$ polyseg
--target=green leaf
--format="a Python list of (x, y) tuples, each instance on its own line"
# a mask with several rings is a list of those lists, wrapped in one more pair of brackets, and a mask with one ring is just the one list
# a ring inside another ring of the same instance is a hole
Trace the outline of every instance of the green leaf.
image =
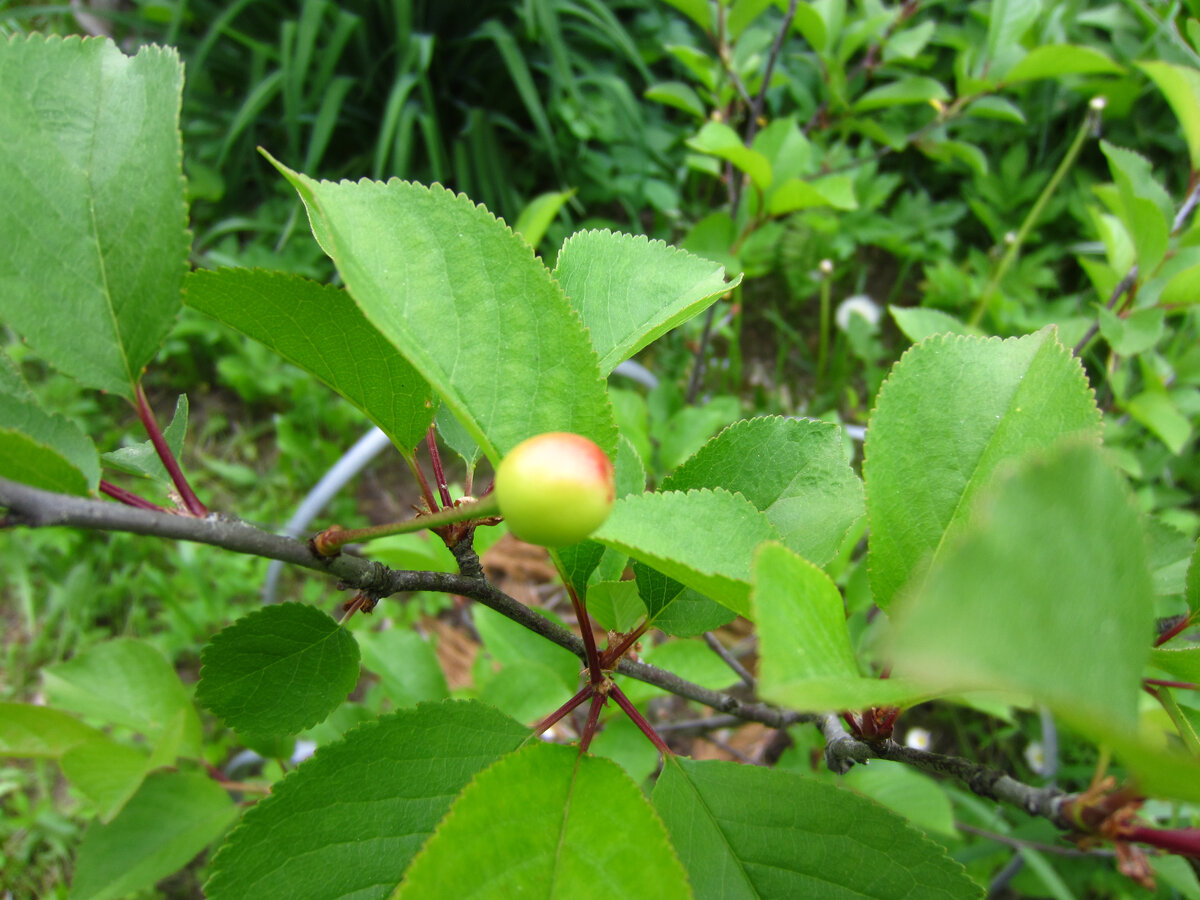
[(438, 433), (446, 445), (462, 458), (468, 469), (473, 471), (483, 452), (476, 441), (461, 423), (444, 406), (440, 406), (435, 415), (435, 421)]
[(946, 534), (968, 514), (975, 496), (1002, 464), (1031, 450), (1050, 447), (1063, 435), (1081, 432), (1099, 440), (1101, 419), (1080, 363), (1055, 338), (1052, 328), (1007, 341), (956, 336), (931, 337), (905, 353), (880, 390), (868, 429), (863, 464), (871, 538), (869, 552), (871, 584), (877, 604), (886, 609), (897, 592), (930, 560), (939, 556)]
[(681, 244), (683, 248), (725, 266), (728, 271), (740, 271), (742, 267), (738, 258), (732, 254), (731, 250), (737, 239), (737, 229), (732, 217), (724, 211), (717, 211), (707, 215), (691, 227)]
[(846, 210), (857, 209), (857, 203), (853, 191), (853, 181), (847, 176), (829, 176), (824, 178), (811, 180), (791, 178), (778, 185), (771, 193), (767, 201), (767, 211), (773, 215), (780, 215), (800, 209), (826, 206)]
[(377, 674), (380, 678), (385, 694), (396, 708), (411, 706), (419, 702), (444, 700), (450, 695), (445, 675), (430, 642), (412, 630), (394, 627), (382, 632), (361, 630), (356, 636), (363, 660), (363, 667)]
[(535, 743), (504, 758), (481, 774), (465, 789), (416, 859), (393, 897), (402, 900), (464, 896), (476, 898), (626, 897), (691, 898), (686, 874), (668, 842), (665, 828), (632, 780), (611, 760), (579, 755), (577, 748)]
[(1031, 50), (1006, 73), (1003, 80), (1006, 84), (1059, 77), (1066, 75), (1123, 75), (1124, 69), (1099, 50), (1090, 47), (1060, 44), (1036, 46)]
[(1186, 579), (1185, 599), (1193, 615), (1200, 611), (1200, 541), (1198, 541), (1191, 557)]
[(707, 0), (664, 0), (667, 4), (680, 11), (706, 32), (712, 29), (712, 17)]
[(1124, 482), (1093, 444), (1068, 441), (1045, 458), (1033, 453), (1010, 477), (999, 480), (980, 500), (974, 515), (934, 565), (925, 584), (895, 608), (895, 673), (946, 690), (991, 689), (1026, 692), (1073, 721), (1098, 723), (1135, 733), (1141, 674), (1148, 658), (1153, 622), (1153, 594), (1140, 520)]
[(982, 890), (968, 878), (961, 865), (894, 813), (850, 791), (783, 771), (716, 761), (695, 761), (673, 756), (666, 761), (652, 796), (700, 900), (735, 900), (772, 897), (876, 898), (888, 900), (982, 897)]
[(932, 20), (926, 20), (913, 27), (898, 30), (889, 37), (884, 44), (882, 58), (886, 63), (896, 59), (911, 60), (918, 56), (925, 48), (936, 31), (936, 23)]
[(704, 103), (692, 87), (684, 82), (673, 81), (655, 83), (647, 88), (643, 95), (646, 99), (679, 109), (699, 119), (703, 119), (707, 116)]
[(587, 592), (587, 608), (591, 617), (605, 629), (620, 632), (630, 632), (642, 619), (646, 613), (646, 609), (639, 595), (637, 583), (633, 581), (616, 581), (614, 582), (599, 582), (591, 585)]
[(1098, 305), (1097, 309), (1101, 333), (1116, 353), (1123, 355), (1136, 355), (1153, 347), (1162, 336), (1165, 320), (1165, 311), (1159, 307), (1132, 311), (1123, 319), (1105, 305)]
[(983, 337), (984, 333), (979, 329), (962, 322), (953, 316), (940, 310), (920, 307), (898, 307), (893, 305), (888, 307), (889, 312), (899, 328), (909, 340), (918, 343), (933, 335), (946, 333), (972, 335)]
[(773, 177), (771, 165), (764, 155), (745, 146), (740, 136), (730, 127), (723, 123), (709, 121), (705, 124), (696, 135), (686, 141), (687, 146), (694, 150), (726, 160), (749, 177), (760, 190), (765, 191), (770, 187)]
[(996, 96), (983, 96), (971, 102), (964, 111), (966, 115), (1024, 124), (1027, 120), (1021, 108), (1006, 99)]
[(194, 757), (201, 756), (201, 726), (188, 692), (165, 657), (151, 645), (133, 639), (119, 638), (92, 646), (71, 660), (44, 668), (42, 672), (44, 688), (50, 705), (109, 724), (128, 727), (156, 742), (169, 730), (179, 727), (176, 717), (184, 713), (182, 753)]
[(143, 368), (153, 358), (178, 313), (180, 288), (190, 247), (178, 123), (183, 73), (176, 51), (147, 45), (130, 59), (109, 40), (32, 36), (0, 42), (0, 132), (8, 137), (0, 146), (0, 235), (0, 318), (20, 333), (41, 358), (87, 385), (132, 399)]
[(406, 182), (317, 182), (272, 160), (304, 199), (316, 239), (335, 262), (349, 290), (368, 319), (420, 372), (494, 463), (525, 438), (551, 430), (584, 434), (612, 455), (617, 435), (601, 374), (586, 331), (559, 286), (521, 238), (483, 208), (439, 186), (429, 188)]
[(697, 636), (730, 623), (736, 619), (736, 612), (720, 604), (691, 588), (685, 588), (674, 601), (656, 616), (653, 623), (657, 629), (672, 636), (684, 638)]
[(570, 236), (560, 249), (554, 275), (588, 329), (604, 375), (665, 333), (698, 314), (741, 281), (740, 275), (726, 283), (724, 267), (659, 241), (606, 231), (583, 231)]
[[(683, 639), (664, 642), (647, 647), (642, 656), (643, 661), (711, 690), (725, 690), (740, 682), (740, 677), (730, 666), (703, 641)], [(665, 690), (643, 684), (638, 684), (638, 690), (642, 695), (667, 694)]]
[(1099, 143), (1108, 160), (1110, 170), (1117, 186), (1120, 202), (1119, 217), (1133, 241), (1139, 270), (1148, 274), (1153, 273), (1162, 260), (1167, 248), (1173, 215), (1172, 205), (1169, 195), (1154, 179), (1149, 161), (1135, 152), (1114, 146), (1103, 140)]
[(810, 171), (813, 149), (795, 116), (785, 116), (773, 120), (758, 132), (753, 139), (752, 148), (763, 154), (772, 167), (773, 180), (776, 185)]
[(862, 95), (853, 105), (852, 110), (857, 113), (903, 105), (919, 104), (950, 100), (950, 95), (939, 82), (926, 76), (908, 76), (869, 91)]
[(1149, 388), (1132, 398), (1125, 404), (1129, 414), (1153, 433), (1175, 455), (1181, 454), (1192, 433), (1192, 427), (1190, 421), (1179, 409), (1166, 392)]
[(635, 560), (632, 566), (639, 595), (651, 619), (655, 618), (685, 590), (684, 585), (672, 579), (650, 566)]
[(1041, 0), (992, 0), (989, 7), (988, 28), (983, 52), (980, 62), (985, 71), (998, 69), (1002, 72), (1007, 68), (1014, 55), (1022, 58), (1025, 54), (1020, 42), (1035, 22), (1041, 10)]
[(577, 688), (566, 686), (553, 670), (543, 664), (525, 661), (519, 661), (505, 666), (498, 671), (482, 674), (476, 673), (477, 698), (483, 702), (520, 722), (532, 724), (540, 720), (569, 700)]
[(9, 393), (0, 385), (0, 452), (0, 476), (46, 490), (79, 495), (93, 494), (100, 480), (99, 456), (92, 442), (74, 422), (60, 415), (47, 413), (34, 399), (22, 399), (20, 394)]
[(740, 406), (736, 397), (721, 394), (702, 406), (687, 405), (672, 414), (665, 424), (655, 429), (654, 437), (659, 440), (661, 467), (666, 470), (674, 469), (695, 453), (716, 433), (740, 418)]
[(699, 488), (722, 488), (742, 495), (767, 516), (785, 545), (816, 564), (823, 565), (832, 559), (853, 523), (864, 514), (863, 487), (846, 458), (842, 432), (838, 425), (806, 419), (789, 419), (781, 417), (760, 417), (735, 423), (715, 437), (662, 482), (662, 490), (683, 491)]
[(575, 544), (560, 548), (556, 551), (565, 581), (571, 585), (580, 597), (584, 597), (587, 592), (588, 581), (599, 565), (606, 549), (602, 544), (592, 540), (586, 540)]
[(529, 739), (529, 729), (479, 702), (449, 701), (398, 711), (357, 727), (339, 741), (321, 747), (290, 776), (273, 786), (272, 794), (248, 811), (215, 857), (204, 895), (211, 900), (254, 897), (258, 900), (325, 900), (377, 900), (388, 896), (414, 857), (459, 794), (476, 774)]
[(26, 704), (3, 702), (0, 706), (0, 757), (17, 758), (59, 758), (74, 746), (93, 739), (102, 738), (103, 734), (61, 711), (49, 707)]
[(806, 2), (799, 2), (796, 8), (796, 13), (792, 23), (792, 28), (803, 36), (812, 48), (820, 54), (826, 50), (828, 42), (828, 30), (825, 20), (817, 9), (810, 3)]
[(685, 586), (641, 562), (634, 561), (632, 566), (640, 597), (649, 615), (649, 622), (665, 633), (680, 637), (692, 637), (717, 628), (733, 620), (737, 616), (734, 612), (692, 589)]
[[(754, 549), (765, 540), (778, 540), (778, 534), (768, 519), (743, 497), (723, 490), (634, 494), (616, 502), (609, 518), (593, 536), (595, 540), (615, 548), (724, 605), (741, 615), (749, 616), (750, 564)], [(697, 527), (680, 527), (680, 523), (697, 523)]]
[(195, 700), (218, 715), (234, 729), (262, 736), (295, 734), (324, 720), (355, 687), (359, 673), (359, 648), (352, 635), (321, 610), (303, 604), (291, 603), (264, 607), (240, 619), (216, 634), (202, 652), (202, 664)]
[(957, 838), (952, 806), (945, 792), (928, 776), (904, 764), (880, 760), (872, 760), (869, 766), (855, 765), (841, 779), (841, 784), (876, 801), (904, 817), (914, 826), (940, 840)]
[(530, 246), (536, 249), (544, 238), (546, 231), (569, 200), (578, 192), (576, 188), (565, 191), (543, 193), (530, 200), (521, 211), (513, 228), (516, 233), (521, 235)]
[(222, 269), (191, 273), (185, 283), (185, 303), (261, 343), (323, 382), (361, 411), (388, 436), (400, 451), (409, 455), (426, 433), (434, 413), (429, 384), (372, 324), (345, 291), (295, 276), (261, 270)]
[[(138, 444), (102, 454), (102, 459), (107, 466), (131, 474), (152, 477), (166, 483), (170, 483), (170, 477), (166, 471), (151, 441), (147, 440)], [(180, 459), (187, 429), (189, 407), (186, 394), (180, 394), (177, 400), (176, 407), (170, 423), (162, 432), (165, 440), (175, 459)]]
[[(525, 662), (539, 663), (556, 674), (564, 687), (573, 691), (577, 684), (581, 663), (571, 652), (547, 640), (488, 607), (477, 604), (472, 608), (472, 621), (488, 654), (503, 668)], [(546, 619), (561, 625), (557, 619), (547, 615)]]
[(765, 543), (759, 549), (754, 558), (752, 603), (759, 632), (759, 689), (763, 698), (800, 710), (861, 709), (878, 705), (908, 705), (931, 696), (929, 690), (895, 679), (862, 678), (851, 645), (843, 599), (834, 582), (821, 570), (780, 544)]
[[(1173, 273), (1169, 278), (1164, 286), (1158, 302), (1167, 307), (1200, 303), (1200, 263), (1196, 263)], [(1164, 271), (1168, 266), (1164, 265)]]
[(1155, 82), (1176, 115), (1188, 148), (1191, 171), (1200, 170), (1200, 72), (1193, 68), (1159, 61), (1137, 63), (1138, 67)]
[(64, 753), (60, 763), (65, 777), (96, 805), (99, 820), (106, 823), (111, 821), (122, 809), (143, 783), (152, 767), (147, 753), (103, 736), (78, 744)]
[(1177, 680), (1200, 684), (1200, 648), (1194, 648), (1168, 649), (1156, 648), (1151, 652), (1150, 664), (1168, 673)]
[(78, 852), (70, 900), (106, 900), (123, 897), (153, 886), (159, 880), (181, 868), (221, 834), (236, 817), (238, 809), (223, 788), (210, 778), (198, 773), (167, 772), (151, 775), (117, 817), (109, 825), (92, 823), (85, 834)]

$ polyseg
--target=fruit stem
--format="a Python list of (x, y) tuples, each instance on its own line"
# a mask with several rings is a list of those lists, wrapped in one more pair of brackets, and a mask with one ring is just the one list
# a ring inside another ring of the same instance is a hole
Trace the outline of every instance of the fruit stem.
[(205, 518), (209, 511), (194, 493), (169, 447), (157, 423), (140, 381), (135, 388), (136, 410), (156, 452), (164, 466), (189, 513), (196, 518)]
[(580, 754), (585, 754), (596, 732), (600, 712), (607, 699), (605, 692), (598, 690), (593, 690), (588, 715), (580, 741)]
[(430, 512), (436, 512), (440, 509), (438, 503), (431, 489), (423, 471), (415, 457), (416, 454), (410, 455), (405, 454), (405, 459), (421, 487), (422, 495)]
[(533, 726), (533, 735), (538, 737), (579, 706), (593, 694), (593, 687), (590, 682), (559, 708), (541, 720)]
[(164, 508), (107, 481), (101, 480), (98, 486), (100, 492), (126, 505), (138, 508), (162, 512), (167, 512)]
[(331, 556), (347, 544), (439, 527), (464, 521), (488, 518), (499, 514), (499, 504), (494, 494), (471, 502), (460, 501), (457, 505), (429, 514), (420, 514), (412, 519), (356, 529), (342, 529), (336, 526), (321, 533), (321, 540), (316, 542), (322, 555)]
[(630, 718), (634, 723), (664, 756), (671, 756), (672, 752), (665, 742), (645, 718), (641, 714), (618, 686), (614, 682), (610, 689), (610, 694), (620, 707)]
[(453, 506), (436, 439), (435, 427), (431, 425), (427, 431), (426, 440), (436, 481), (443, 507), (449, 507)]
[(562, 579), (573, 606), (581, 633), (585, 648), (585, 653), (589, 674), (589, 680), (594, 687), (603, 683), (604, 677), (589, 617), (585, 606), (565, 573), (561, 560), (552, 549), (549, 554)]

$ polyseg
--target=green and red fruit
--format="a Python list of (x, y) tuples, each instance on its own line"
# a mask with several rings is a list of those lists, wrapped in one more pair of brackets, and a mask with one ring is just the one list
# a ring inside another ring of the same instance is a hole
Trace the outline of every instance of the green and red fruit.
[(530, 438), (517, 445), (500, 463), (495, 476), (495, 494), (510, 531), (524, 542), (550, 547), (566, 546), (584, 540), (607, 519), (616, 497), (613, 464), (597, 444), (583, 436), (565, 432), (551, 432)]

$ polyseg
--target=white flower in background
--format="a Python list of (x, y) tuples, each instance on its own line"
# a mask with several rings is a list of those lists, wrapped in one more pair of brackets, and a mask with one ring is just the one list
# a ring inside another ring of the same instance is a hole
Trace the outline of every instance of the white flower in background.
[(1028, 744), (1024, 751), (1024, 757), (1027, 763), (1034, 772), (1040, 775), (1046, 775), (1046, 771), (1047, 763), (1044, 748), (1041, 742), (1033, 741)]
[(921, 728), (910, 728), (905, 732), (904, 742), (906, 746), (910, 748), (924, 751), (930, 749), (932, 744), (932, 735), (928, 730)]
[(882, 317), (883, 309), (870, 297), (866, 295), (854, 295), (841, 302), (836, 309), (835, 320), (839, 329), (845, 332), (848, 328), (851, 316), (858, 315), (865, 319), (871, 326), (876, 326)]

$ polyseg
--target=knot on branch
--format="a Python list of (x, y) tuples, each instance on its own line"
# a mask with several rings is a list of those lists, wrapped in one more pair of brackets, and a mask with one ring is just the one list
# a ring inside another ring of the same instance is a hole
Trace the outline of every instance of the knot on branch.
[(473, 545), (474, 528), (472, 526), (450, 549), (458, 565), (460, 574), (469, 578), (481, 580), (485, 577), (482, 565)]

